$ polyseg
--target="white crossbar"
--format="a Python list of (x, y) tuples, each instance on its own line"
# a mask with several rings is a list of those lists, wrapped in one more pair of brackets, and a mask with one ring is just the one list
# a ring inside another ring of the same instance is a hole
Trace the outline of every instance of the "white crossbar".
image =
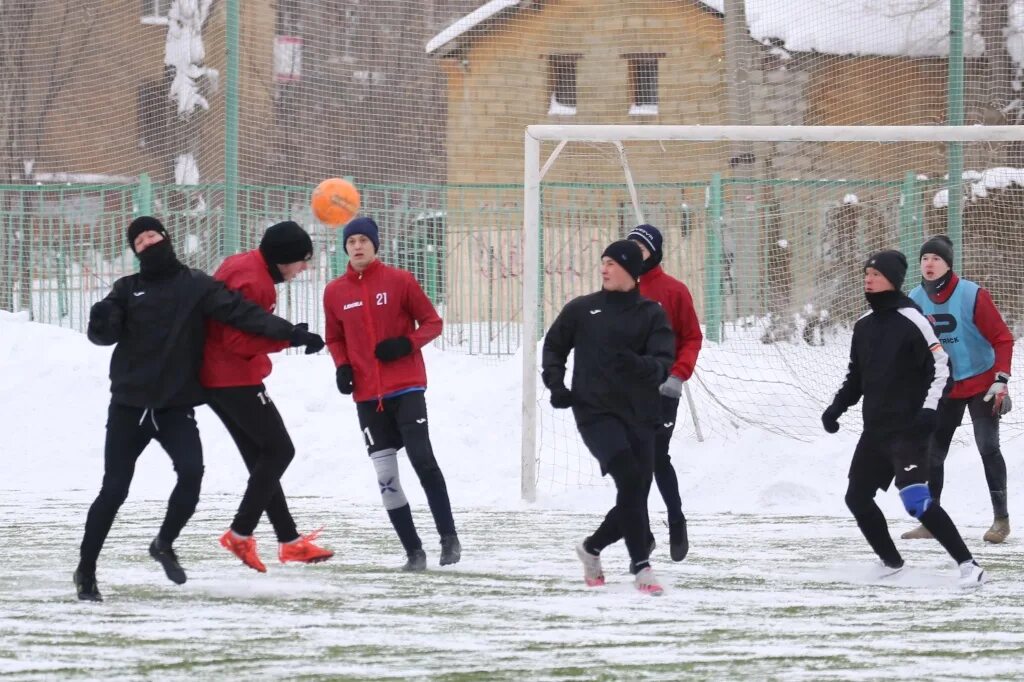
[(969, 142), (992, 141), (1024, 141), (1024, 126), (726, 126), (674, 125), (555, 125), (539, 124), (526, 126), (526, 136), (537, 140), (554, 141), (636, 141), (640, 140), (739, 141), (766, 142), (781, 141), (832, 142)]

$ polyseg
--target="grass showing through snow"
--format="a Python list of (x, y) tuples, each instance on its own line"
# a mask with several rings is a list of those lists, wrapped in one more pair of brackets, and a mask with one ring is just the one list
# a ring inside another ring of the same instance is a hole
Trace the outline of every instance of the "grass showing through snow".
[[(489, 679), (1020, 679), (1024, 674), (1024, 568), (1016, 535), (1005, 546), (981, 546), (982, 528), (966, 528), (965, 535), (992, 579), (981, 591), (959, 591), (955, 568), (935, 542), (897, 541), (909, 568), (889, 579), (874, 578), (874, 559), (851, 519), (720, 515), (690, 517), (691, 552), (685, 563), (671, 564), (662, 545), (652, 559), (668, 591), (660, 599), (635, 593), (621, 543), (603, 553), (608, 587), (587, 589), (572, 546), (599, 523), (599, 515), (535, 510), (508, 512), (455, 509), (464, 548), (462, 563), (439, 570), (437, 540), (426, 509), (415, 510), (431, 570), (414, 576), (396, 570), (404, 559), (383, 510), (314, 497), (290, 500), (301, 530), (323, 522), (323, 544), (338, 552), (330, 562), (312, 566), (280, 566), (270, 525), (265, 520), (256, 531), (267, 575), (245, 568), (217, 544), (238, 500), (207, 496), (176, 547), (190, 580), (181, 588), (170, 583), (145, 551), (163, 516), (163, 502), (128, 502), (119, 515), (100, 561), (99, 578), (104, 604), (78, 603), (70, 580), (88, 502), (30, 498), (27, 494), (4, 492), (0, 498), (0, 523), (6, 531), (0, 580), (0, 675), (16, 679), (156, 678)], [(901, 518), (892, 528), (895, 534), (913, 524)], [(655, 528), (659, 542), (667, 543), (667, 529)]]

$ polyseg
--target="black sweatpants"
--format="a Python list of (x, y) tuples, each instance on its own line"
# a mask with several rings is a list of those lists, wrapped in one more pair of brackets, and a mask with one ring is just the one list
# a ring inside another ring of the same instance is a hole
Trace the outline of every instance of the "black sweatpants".
[[(887, 490), (894, 481), (898, 490), (917, 484), (928, 484), (929, 471), (926, 438), (909, 430), (884, 434), (864, 432), (858, 442), (851, 465), (845, 501), (868, 543), (883, 562), (890, 567), (902, 566), (903, 561), (889, 533), (886, 520), (874, 499), (877, 489)], [(918, 519), (958, 563), (971, 560), (972, 556), (954, 523), (934, 498)]]
[(157, 440), (171, 458), (178, 480), (171, 493), (165, 518), (158, 535), (163, 543), (170, 546), (177, 538), (196, 508), (204, 470), (202, 448), (193, 408), (187, 407), (152, 410), (110, 403), (109, 407), (104, 454), (104, 474), (100, 492), (88, 511), (81, 548), (80, 570), (94, 573), (99, 554), (119, 509), (127, 497), (138, 458), (151, 440)]
[(578, 427), (584, 442), (616, 484), (616, 502), (599, 527), (585, 542), (587, 549), (598, 553), (623, 537), (631, 560), (635, 566), (642, 567), (649, 559), (649, 521), (647, 513), (647, 499), (653, 475), (655, 433), (653, 426), (629, 425), (614, 417), (606, 417)]
[(931, 495), (936, 501), (940, 500), (944, 482), (944, 464), (956, 429), (961, 425), (965, 411), (970, 411), (975, 441), (981, 457), (993, 507), (994, 517), (1001, 518), (1008, 516), (1007, 501), (1007, 473), (1005, 461), (1001, 452), (999, 433), (1000, 416), (992, 414), (992, 402), (984, 402), (984, 393), (968, 399), (942, 399), (937, 412), (938, 425), (929, 442), (930, 485)]
[(672, 464), (669, 452), (670, 442), (673, 435), (679, 406), (679, 399), (661, 396), (661, 409), (662, 419), (655, 432), (654, 451), (654, 466), (653, 477), (666, 506), (668, 524), (684, 520), (677, 476)]
[(249, 386), (208, 389), (208, 405), (221, 420), (236, 444), (250, 475), (246, 489), (231, 527), (235, 533), (245, 536), (252, 535), (265, 510), (279, 542), (291, 542), (299, 537), (295, 522), (290, 512), (280, 481), (295, 454), (295, 449), (281, 417), (264, 385)]

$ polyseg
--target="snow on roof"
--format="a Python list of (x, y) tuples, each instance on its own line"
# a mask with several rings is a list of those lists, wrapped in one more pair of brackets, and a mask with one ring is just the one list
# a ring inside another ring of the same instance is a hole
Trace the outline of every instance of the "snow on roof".
[(490, 0), (477, 9), (454, 22), (431, 39), (426, 46), (426, 51), (429, 55), (446, 44), (456, 39), (468, 31), (491, 18), (500, 12), (511, 7), (518, 6), (523, 0)]
[[(946, 0), (764, 0), (744, 0), (750, 35), (757, 41), (778, 40), (786, 50), (829, 54), (926, 57), (943, 57), (948, 55), (949, 9)], [(524, 4), (524, 0), (491, 0), (473, 12), (459, 19), (428, 42), (426, 52), (431, 53), (504, 10)], [(1024, 64), (1024, 2), (1010, 2), (1007, 42), (1010, 53), (1015, 62)], [(978, 32), (979, 0), (965, 0), (965, 32), (964, 51), (966, 56), (981, 56), (983, 42)], [(720, 13), (724, 11), (725, 0), (698, 0), (707, 8)]]
[[(1005, 189), (1011, 186), (1024, 187), (1024, 169), (1008, 167), (992, 167), (979, 172), (975, 171), (965, 171), (962, 175), (963, 181), (971, 181), (969, 185), (970, 199), (988, 198), (988, 191), (992, 189)], [(948, 189), (943, 189), (936, 192), (933, 198), (933, 206), (937, 208), (944, 208), (948, 206)]]

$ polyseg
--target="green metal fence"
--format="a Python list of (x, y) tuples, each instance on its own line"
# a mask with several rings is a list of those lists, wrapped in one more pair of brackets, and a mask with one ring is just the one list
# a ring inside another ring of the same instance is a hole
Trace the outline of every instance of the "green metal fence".
[[(90, 304), (106, 295), (114, 280), (137, 267), (125, 240), (125, 228), (135, 214), (153, 213), (164, 221), (182, 261), (211, 273), (232, 248), (255, 249), (266, 226), (290, 218), (308, 226), (317, 250), (313, 268), (281, 290), (278, 313), (322, 329), (321, 294), (326, 282), (342, 273), (347, 264), (339, 231), (315, 223), (308, 207), (309, 187), (239, 187), (237, 198), (238, 231), (226, 232), (224, 185), (154, 185), (144, 176), (137, 185), (0, 186), (0, 309), (29, 311), (34, 320), (84, 330)], [(847, 229), (855, 240), (843, 246), (859, 262), (866, 249), (886, 245), (913, 251), (923, 235), (925, 197), (935, 183), (908, 176), (901, 181), (742, 181), (714, 175), (705, 182), (638, 185), (645, 220), (662, 228), (667, 240), (665, 267), (688, 282), (707, 324), (709, 340), (721, 339), (723, 321), (770, 309), (781, 291), (795, 301), (822, 293), (820, 264), (829, 260), (822, 246)], [(447, 320), (442, 344), (474, 353), (502, 355), (516, 352), (521, 341), (522, 189), (519, 185), (361, 185), (362, 210), (381, 226), (381, 259), (412, 271)], [(542, 188), (542, 316), (546, 323), (570, 297), (596, 288), (600, 251), (635, 225), (635, 213), (624, 185), (545, 183)], [(782, 267), (791, 271), (784, 292), (778, 280)]]

